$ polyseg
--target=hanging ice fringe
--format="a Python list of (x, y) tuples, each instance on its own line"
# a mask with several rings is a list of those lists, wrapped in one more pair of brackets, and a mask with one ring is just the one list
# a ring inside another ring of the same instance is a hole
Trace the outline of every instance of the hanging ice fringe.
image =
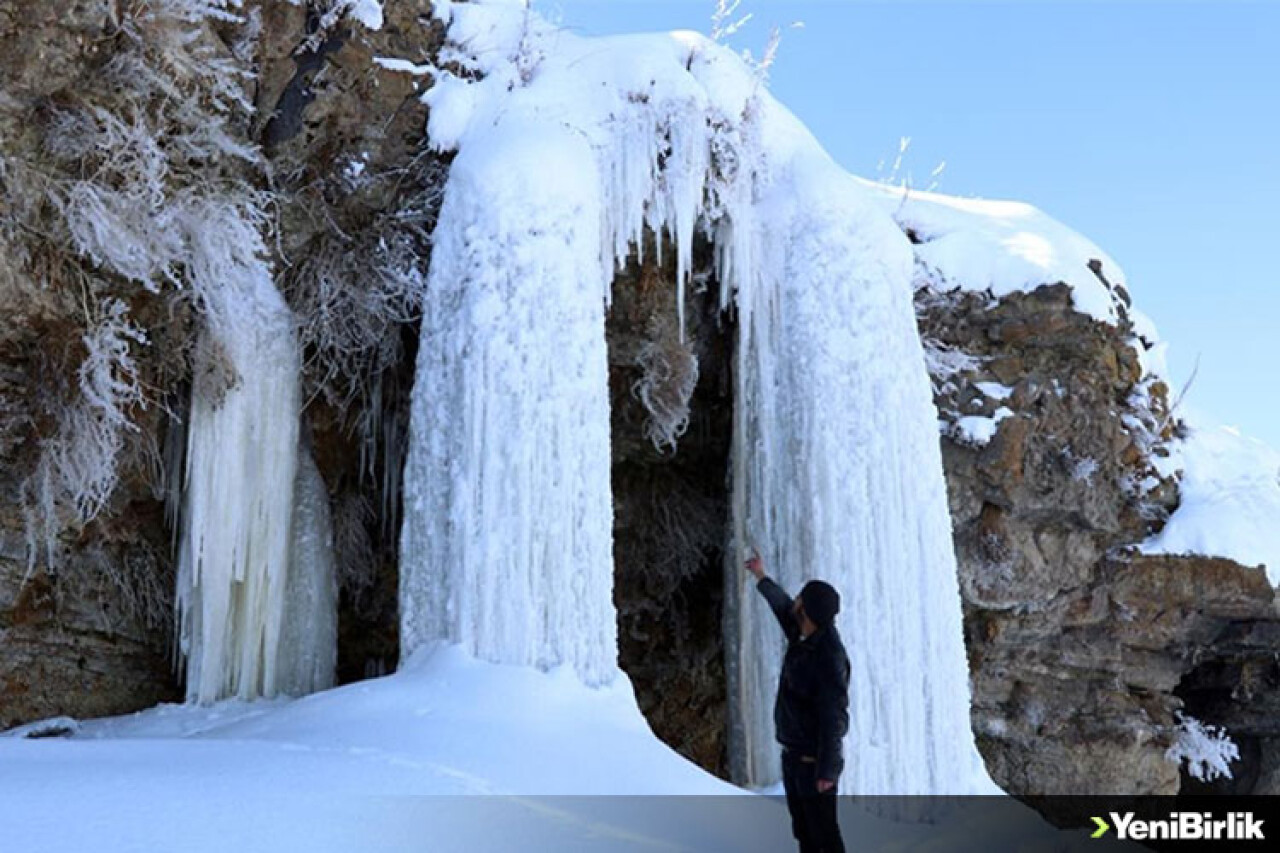
[(748, 537), (759, 544), (773, 573), (794, 590), (803, 578), (821, 575), (841, 589), (848, 603), (838, 622), (854, 663), (850, 765), (843, 790), (864, 793), (959, 793), (990, 789), (972, 740), (958, 588), (932, 402), (911, 303), (909, 247), (897, 228), (791, 115), (762, 90), (760, 75), (730, 52), (694, 34), (585, 40), (550, 28), (517, 2), (440, 5), (451, 24), (445, 58), (479, 77), (465, 80), (442, 70), (429, 94), (431, 143), (457, 152), (436, 234), (413, 401), (401, 558), (402, 651), (405, 657), (436, 640), (457, 641), (492, 661), (572, 666), (592, 684), (614, 677), (615, 658), (606, 356), (602, 319), (615, 264), (642, 246), (645, 229), (670, 236), (684, 288), (696, 226), (706, 228), (717, 247), (722, 306), (737, 306), (739, 329), (733, 472), (734, 547), (725, 571), (733, 767), (739, 781), (762, 785), (778, 778), (770, 714), (782, 639), (740, 568)]

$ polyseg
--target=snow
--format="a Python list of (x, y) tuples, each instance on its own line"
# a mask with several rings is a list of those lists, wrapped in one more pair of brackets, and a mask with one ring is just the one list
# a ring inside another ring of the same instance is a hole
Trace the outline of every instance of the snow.
[[(740, 331), (733, 466), (736, 564), (752, 538), (782, 581), (792, 587), (814, 569), (846, 592), (841, 626), (853, 659), (853, 715), (844, 790), (866, 793), (993, 792), (972, 740), (959, 596), (933, 404), (911, 300), (912, 254), (901, 231), (862, 184), (838, 168), (803, 126), (764, 91), (762, 75), (728, 50), (694, 33), (586, 39), (550, 27), (518, 1), (450, 4), (449, 43), (430, 91), (429, 144), (456, 153), (435, 238), (413, 401), (402, 545), (402, 635), (407, 653), (439, 639), (457, 642), (486, 660), (541, 666), (570, 665), (587, 684), (608, 685), (618, 680), (612, 586), (609, 424), (603, 318), (614, 270), (650, 232), (668, 235), (675, 247), (679, 306), (699, 227), (714, 238), (722, 305), (737, 305)], [(736, 565), (729, 566), (731, 705), (740, 716), (731, 727), (736, 777), (766, 785), (779, 777), (770, 710), (781, 652), (776, 625)]]
[(1007, 400), (1013, 393), (1013, 389), (999, 382), (987, 381), (975, 383), (974, 387), (987, 397), (999, 401)]
[[(124, 853), (176, 849), (189, 853), (413, 853), (424, 850), (500, 851), (517, 844), (530, 849), (600, 853), (635, 851), (785, 850), (795, 848), (784, 801), (727, 785), (686, 761), (650, 734), (625, 676), (606, 688), (587, 688), (568, 666), (547, 672), (477, 661), (456, 645), (422, 649), (400, 673), (290, 700), (223, 701), (210, 706), (162, 705), (139, 714), (84, 722), (74, 738), (29, 740), (0, 736), (0, 825), (4, 825), (6, 849), (52, 853)], [(867, 849), (954, 847), (981, 836), (995, 849), (1014, 849), (1022, 840), (1052, 831), (1028, 809), (1002, 797), (998, 822), (979, 809), (948, 810), (942, 825), (909, 810), (899, 818), (842, 803), (841, 827)]]
[(1247, 566), (1265, 565), (1270, 583), (1280, 586), (1280, 481), (1280, 453), (1230, 427), (1203, 425), (1192, 419), (1187, 440), (1173, 444), (1170, 458), (1158, 461), (1164, 476), (1181, 469), (1180, 504), (1163, 529), (1140, 547), (1143, 552), (1157, 554), (1195, 554), (1225, 557)]
[[(1115, 325), (1123, 315), (1131, 321), (1144, 374), (1168, 377), (1164, 348), (1153, 321), (1131, 306), (1116, 288), (1128, 282), (1119, 264), (1091, 241), (1031, 205), (1022, 202), (963, 198), (863, 181), (885, 211), (890, 212), (903, 230), (910, 230), (919, 242), (914, 247), (916, 258), (936, 287), (988, 293), (997, 298), (1061, 282), (1071, 287), (1075, 309), (1101, 322)], [(1109, 286), (1089, 266), (1096, 260)]]
[(347, 14), (370, 30), (380, 30), (383, 24), (383, 13), (382, 4), (376, 0), (347, 0), (348, 9)]
[[(15, 850), (77, 853), (169, 849), (179, 842), (183, 852), (407, 850), (495, 850), (520, 837), (539, 849), (615, 850), (690, 849), (690, 839), (703, 839), (699, 849), (744, 849), (761, 838), (778, 850), (789, 844), (789, 826), (783, 805), (762, 797), (747, 823), (725, 821), (715, 808), (691, 809), (687, 820), (651, 822), (635, 807), (611, 813), (606, 803), (584, 799), (533, 799), (533, 795), (594, 794), (750, 795), (701, 771), (651, 736), (625, 677), (600, 690), (585, 687), (569, 667), (546, 672), (476, 661), (455, 645), (422, 650), (400, 673), (291, 701), (223, 702), (209, 707), (167, 704), (135, 715), (84, 722), (73, 739), (30, 741), (0, 738), (0, 819), (6, 827), (6, 845)], [(515, 795), (458, 798), (458, 793)]]
[(395, 72), (405, 73), (416, 76), (423, 76), (433, 73), (433, 66), (426, 64), (417, 64), (405, 59), (385, 57), (374, 57), (373, 62), (383, 68)]
[(1014, 415), (1012, 411), (1006, 407), (1000, 407), (990, 416), (964, 416), (957, 419), (954, 425), (950, 429), (958, 440), (970, 445), (981, 446), (988, 444), (995, 435), (1000, 422)]
[(1092, 242), (1030, 205), (1020, 202), (962, 198), (865, 182), (904, 229), (911, 229), (921, 242), (915, 248), (918, 259), (948, 285), (968, 290), (989, 291), (996, 297), (1061, 281), (1071, 286), (1077, 309), (1102, 322), (1117, 322), (1116, 297), (1087, 265), (1092, 258), (1102, 262), (1102, 272), (1113, 285), (1126, 280), (1118, 264)]

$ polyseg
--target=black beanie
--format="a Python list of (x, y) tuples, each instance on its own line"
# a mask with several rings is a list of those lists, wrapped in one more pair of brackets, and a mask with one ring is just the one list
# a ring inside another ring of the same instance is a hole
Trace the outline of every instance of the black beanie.
[(836, 589), (826, 582), (818, 580), (812, 580), (805, 585), (800, 594), (804, 609), (810, 620), (820, 627), (830, 626), (840, 609), (840, 596)]

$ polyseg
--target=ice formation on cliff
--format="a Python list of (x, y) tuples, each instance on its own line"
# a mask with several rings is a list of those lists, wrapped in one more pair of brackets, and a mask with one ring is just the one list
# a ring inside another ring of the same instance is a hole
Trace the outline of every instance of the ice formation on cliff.
[(401, 554), (402, 653), (445, 639), (498, 662), (572, 665), (589, 684), (617, 676), (612, 586), (609, 427), (604, 318), (614, 266), (640, 245), (646, 229), (671, 236), (684, 286), (696, 228), (704, 228), (716, 246), (722, 305), (737, 307), (740, 329), (733, 467), (735, 548), (726, 571), (735, 772), (744, 783), (768, 783), (778, 775), (770, 712), (781, 650), (779, 633), (739, 567), (748, 539), (758, 544), (775, 576), (793, 590), (807, 576), (823, 576), (845, 592), (840, 625), (854, 665), (846, 790), (873, 794), (989, 791), (972, 738), (959, 598), (934, 411), (911, 303), (912, 256), (906, 238), (861, 184), (838, 168), (797, 120), (763, 90), (761, 75), (729, 51), (693, 33), (585, 40), (547, 26), (519, 2), (437, 4), (451, 28), (439, 75), (428, 95), (431, 143), (457, 152), (436, 234), (414, 393)]

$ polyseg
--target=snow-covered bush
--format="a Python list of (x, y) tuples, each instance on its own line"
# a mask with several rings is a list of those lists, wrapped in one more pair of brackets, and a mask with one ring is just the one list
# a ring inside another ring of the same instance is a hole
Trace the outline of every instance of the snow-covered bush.
[(644, 433), (658, 451), (669, 446), (674, 452), (678, 436), (683, 434), (689, 423), (690, 403), (699, 375), (698, 359), (689, 340), (682, 338), (671, 317), (664, 314), (651, 317), (648, 339), (641, 346), (636, 357), (636, 364), (642, 371), (641, 377), (632, 385), (632, 391), (641, 401), (649, 415), (644, 427)]
[(222, 39), (209, 37), (206, 27), (213, 23), (231, 33), (244, 22), (239, 0), (155, 0), (118, 7), (111, 50), (97, 63), (86, 62), (82, 76), (26, 117), (37, 145), (11, 144), (0, 163), (0, 187), (8, 203), (0, 211), (0, 251), (7, 259), (0, 292), (63, 336), (45, 342), (47, 367), (28, 380), (43, 384), (28, 391), (53, 429), (40, 428), (39, 451), (20, 486), (33, 567), (41, 556), (56, 569), (56, 540), (64, 528), (85, 526), (103, 510), (114, 492), (130, 435), (141, 436), (134, 419), (150, 402), (170, 395), (185, 378), (190, 341), (180, 339), (170, 352), (148, 352), (148, 324), (171, 322), (177, 294), (199, 310), (207, 310), (207, 295), (244, 265), (266, 262), (252, 256), (261, 245), (270, 198), (250, 185), (260, 158), (243, 140), (243, 122), (253, 108), (246, 97), (247, 65)]
[(337, 409), (346, 410), (357, 395), (370, 393), (370, 382), (402, 358), (400, 328), (417, 317), (423, 278), (413, 239), (392, 229), (372, 228), (358, 240), (346, 240), (326, 234), (285, 275), (290, 304), (299, 320), (299, 337), (307, 358), (305, 366), (308, 396), (322, 396)]
[(42, 546), (50, 565), (55, 563), (54, 545), (60, 526), (60, 507), (70, 508), (80, 525), (94, 518), (108, 501), (116, 485), (117, 462), (124, 445), (126, 433), (134, 428), (130, 409), (147, 404), (131, 347), (146, 344), (146, 335), (128, 319), (126, 306), (116, 298), (104, 302), (105, 314), (82, 339), (86, 354), (78, 373), (78, 395), (60, 415), (56, 434), (42, 444), (37, 466), (22, 486), (31, 561)]
[(1232, 778), (1230, 763), (1239, 759), (1239, 749), (1222, 728), (1202, 723), (1195, 718), (1178, 713), (1178, 724), (1175, 731), (1175, 741), (1165, 754), (1166, 759), (1172, 762), (1185, 762), (1187, 772), (1196, 779), (1208, 782), (1220, 777)]

